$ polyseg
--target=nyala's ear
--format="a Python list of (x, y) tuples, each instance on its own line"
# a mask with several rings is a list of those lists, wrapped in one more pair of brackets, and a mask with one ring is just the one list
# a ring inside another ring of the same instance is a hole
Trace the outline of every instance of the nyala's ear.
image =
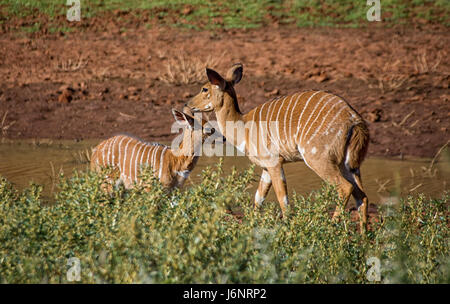
[(193, 113), (191, 108), (185, 105), (183, 108), (182, 112), (187, 115), (193, 117), (194, 115), (194, 113)]
[(226, 76), (226, 80), (230, 82), (234, 85), (238, 83), (239, 83), (242, 78), (243, 72), (243, 65), (240, 63), (236, 63), (228, 70)]
[(186, 127), (193, 128), (194, 126), (194, 118), (179, 111), (175, 109), (172, 109), (173, 117), (174, 115), (175, 120), (183, 125), (188, 126)]
[(206, 68), (206, 72), (208, 79), (211, 84), (219, 86), (220, 89), (223, 90), (225, 89), (226, 83), (225, 79), (222, 78), (222, 76), (220, 76), (220, 74), (213, 70), (208, 68)]

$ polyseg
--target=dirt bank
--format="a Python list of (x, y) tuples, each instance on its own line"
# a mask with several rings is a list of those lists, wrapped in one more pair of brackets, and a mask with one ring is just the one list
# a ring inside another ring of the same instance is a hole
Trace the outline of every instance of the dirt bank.
[[(15, 139), (36, 138), (71, 139), (105, 138), (121, 132), (133, 134), (147, 140), (170, 140), (174, 136), (169, 132), (172, 121), (171, 107), (179, 108), (200, 89), (199, 83), (205, 79), (203, 73), (189, 73), (189, 69), (195, 70), (206, 62), (223, 73), (234, 61), (244, 63), (244, 80), (236, 87), (242, 110), (246, 111), (274, 96), (310, 89), (328, 90), (345, 98), (369, 122), (372, 138), (369, 154), (381, 156), (408, 156), (431, 157), (450, 137), (450, 105), (449, 98), (450, 64), (446, 48), (450, 43), (450, 36), (445, 28), (399, 29), (370, 28), (366, 29), (339, 29), (329, 28), (307, 29), (290, 26), (274, 26), (245, 31), (237, 30), (214, 32), (202, 32), (163, 28), (146, 29), (141, 26), (123, 32), (112, 26), (109, 31), (100, 32), (87, 30), (65, 34), (36, 33), (28, 36), (17, 32), (3, 32), (0, 37), (0, 120), (3, 138)], [(186, 85), (183, 81), (195, 82)]]

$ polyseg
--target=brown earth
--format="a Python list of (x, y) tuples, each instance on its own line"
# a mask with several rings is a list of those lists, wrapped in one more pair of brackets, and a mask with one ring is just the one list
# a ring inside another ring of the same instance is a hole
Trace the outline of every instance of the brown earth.
[(270, 26), (254, 30), (235, 30), (211, 32), (190, 31), (163, 27), (146, 28), (140, 25), (123, 31), (112, 22), (105, 32), (86, 27), (81, 32), (49, 34), (41, 32), (29, 35), (3, 28), (0, 38), (0, 125), (3, 137), (9, 139), (41, 138), (68, 139), (106, 138), (115, 134), (125, 132), (146, 140), (168, 141), (175, 136), (169, 131), (173, 120), (170, 109), (179, 108), (200, 89), (200, 83), (206, 80), (202, 67), (207, 64), (223, 73), (234, 62), (244, 63), (244, 78), (236, 87), (241, 108), (245, 112), (275, 96), (311, 89), (327, 90), (343, 97), (369, 122), (372, 137), (368, 155), (432, 157), (449, 138), (450, 124), (450, 63), (446, 47), (450, 44), (450, 36), (447, 28), (428, 26), (420, 28), (383, 28), (349, 29), (327, 28), (306, 29), (289, 26)]

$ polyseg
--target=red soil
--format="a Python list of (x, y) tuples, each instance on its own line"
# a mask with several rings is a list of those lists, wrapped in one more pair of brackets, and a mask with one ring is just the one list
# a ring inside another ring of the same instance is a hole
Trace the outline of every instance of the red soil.
[(213, 67), (223, 74), (233, 62), (244, 63), (244, 78), (236, 87), (241, 109), (245, 112), (273, 97), (304, 90), (317, 89), (327, 90), (343, 97), (369, 122), (371, 137), (369, 155), (431, 157), (450, 137), (450, 104), (449, 99), (450, 63), (446, 49), (450, 43), (450, 36), (445, 28), (431, 26), (420, 29), (393, 28), (344, 29), (324, 28), (311, 29), (272, 26), (254, 30), (236, 30), (212, 32), (185, 31), (166, 27), (147, 30), (142, 26), (122, 32), (112, 22), (107, 31), (100, 32), (94, 27), (68, 34), (39, 33), (26, 35), (4, 29), (0, 37), (0, 124), (7, 110), (3, 127), (13, 123), (2, 135), (10, 139), (39, 138), (70, 139), (105, 138), (124, 131), (146, 140), (169, 141), (175, 136), (169, 132), (173, 120), (170, 108), (179, 108), (200, 89), (200, 84), (177, 85), (165, 82), (168, 63), (173, 68), (181, 67), (175, 61), (177, 55), (181, 55), (189, 62), (220, 58)]

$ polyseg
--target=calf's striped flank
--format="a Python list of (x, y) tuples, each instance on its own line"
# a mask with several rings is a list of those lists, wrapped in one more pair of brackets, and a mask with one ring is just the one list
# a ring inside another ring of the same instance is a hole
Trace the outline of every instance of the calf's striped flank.
[[(189, 114), (172, 109), (172, 112), (176, 121), (182, 124), (184, 128), (182, 142), (173, 152), (170, 147), (157, 143), (148, 143), (127, 135), (118, 135), (110, 138), (100, 143), (93, 151), (91, 159), (91, 169), (98, 171), (103, 167), (109, 166), (113, 168), (115, 172), (119, 171), (118, 179), (124, 183), (126, 188), (132, 187), (133, 183), (140, 182), (139, 177), (141, 174), (142, 168), (147, 166), (151, 167), (155, 176), (159, 178), (163, 185), (169, 188), (177, 187), (181, 187), (195, 166), (198, 159), (194, 152), (196, 145), (200, 144), (208, 137), (202, 132), (201, 138), (197, 138), (193, 131), (195, 119)], [(206, 121), (202, 120), (201, 123), (203, 129)]]
[(97, 166), (102, 167), (108, 166), (119, 169), (121, 179), (124, 183), (129, 184), (138, 182), (142, 167), (150, 166), (158, 178), (161, 179), (164, 168), (164, 160), (168, 147), (157, 143), (148, 143), (127, 135), (117, 135), (102, 142), (96, 147), (93, 153), (92, 160)]

